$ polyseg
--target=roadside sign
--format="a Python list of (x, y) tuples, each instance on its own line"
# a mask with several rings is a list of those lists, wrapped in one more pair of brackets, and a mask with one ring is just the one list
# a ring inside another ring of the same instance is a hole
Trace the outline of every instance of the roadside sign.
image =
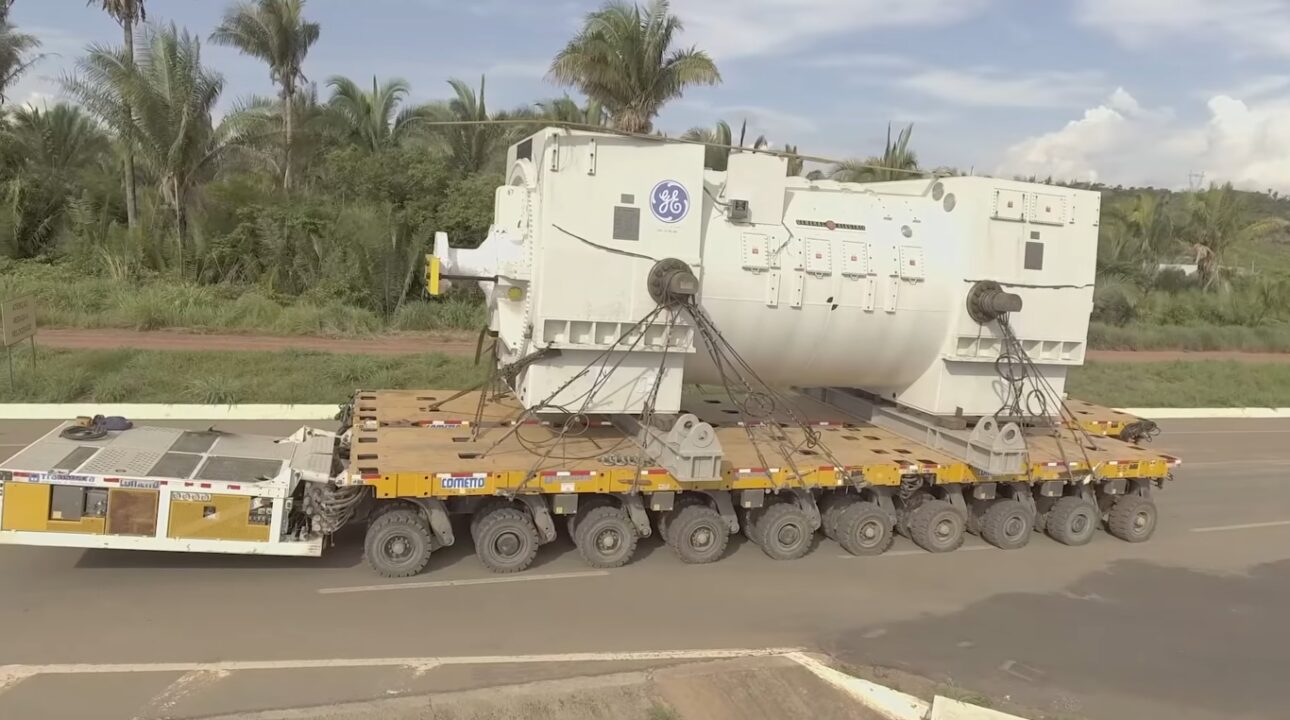
[(32, 297), (27, 296), (0, 301), (0, 344), (7, 348), (33, 337), (36, 333), (36, 324), (35, 303)]

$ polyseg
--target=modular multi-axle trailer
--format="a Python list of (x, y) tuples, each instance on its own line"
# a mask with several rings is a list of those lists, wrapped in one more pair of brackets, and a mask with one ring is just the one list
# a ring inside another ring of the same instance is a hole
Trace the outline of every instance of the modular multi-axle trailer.
[[(1145, 423), (1117, 411), (1071, 402), (1078, 423), (1030, 435), (1021, 473), (988, 475), (948, 450), (915, 443), (847, 412), (845, 391), (804, 391), (788, 395), (795, 418), (772, 417), (750, 426), (724, 393), (694, 388), (683, 395), (683, 410), (712, 429), (725, 452), (715, 480), (688, 480), (647, 462), (633, 446), (631, 434), (608, 422), (579, 417), (532, 416), (511, 397), (440, 391), (358, 392), (343, 410), (337, 430), (302, 429), (286, 438), (150, 427), (86, 432), (81, 423), (67, 422), (5, 462), (0, 470), (0, 544), (277, 555), (317, 556), (326, 551), (328, 536), (349, 524), (366, 524), (365, 557), (376, 573), (394, 577), (420, 573), (435, 550), (455, 544), (467, 527), (481, 564), (495, 572), (518, 572), (530, 566), (540, 546), (556, 539), (563, 525), (585, 562), (600, 569), (629, 562), (640, 539), (658, 533), (684, 563), (708, 563), (722, 558), (730, 535), (741, 531), (773, 559), (795, 559), (811, 551), (818, 530), (855, 555), (878, 555), (901, 533), (929, 552), (952, 552), (972, 532), (999, 548), (1020, 549), (1037, 530), (1069, 546), (1089, 542), (1100, 526), (1124, 541), (1141, 542), (1153, 535), (1157, 516), (1151, 491), (1169, 479), (1179, 460), (1134, 443)], [(796, 450), (768, 468), (759, 445), (785, 438)]]
[(437, 246), (427, 261), (426, 289), (434, 295), (453, 283), (478, 283), (487, 300), (490, 379), (475, 391), (360, 391), (343, 410), (337, 431), (303, 429), (284, 440), (96, 423), (60, 428), (4, 464), (0, 543), (317, 555), (330, 535), (351, 523), (365, 522), (367, 560), (383, 576), (420, 573), (435, 549), (455, 544), (467, 526), (481, 563), (497, 572), (522, 571), (558, 532), (558, 517), (588, 564), (609, 568), (628, 562), (639, 540), (657, 532), (686, 563), (709, 563), (722, 557), (730, 534), (741, 531), (774, 559), (793, 559), (808, 553), (819, 530), (855, 555), (882, 554), (899, 532), (929, 552), (952, 552), (971, 531), (1000, 548), (1020, 548), (1037, 529), (1070, 546), (1088, 542), (1100, 525), (1126, 541), (1145, 541), (1157, 526), (1153, 491), (1179, 462), (1136, 444), (1154, 434), (1154, 424), (1065, 398), (1066, 375), (1085, 360), (1102, 200), (1096, 192), (981, 177), (932, 177), (864, 185), (789, 176), (782, 156), (736, 149), (723, 172), (705, 171), (703, 147), (654, 138), (548, 127), (511, 147), (488, 238), (472, 249)]

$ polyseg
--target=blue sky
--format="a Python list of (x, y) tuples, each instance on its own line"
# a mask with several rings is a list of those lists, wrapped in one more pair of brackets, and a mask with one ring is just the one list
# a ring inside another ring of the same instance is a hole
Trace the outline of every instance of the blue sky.
[[(1290, 0), (673, 0), (673, 9), (688, 26), (683, 41), (710, 51), (725, 78), (721, 87), (693, 89), (666, 109), (656, 125), (672, 133), (722, 118), (736, 126), (746, 118), (752, 135), (765, 133), (774, 143), (794, 142), (806, 153), (834, 157), (874, 153), (881, 145), (887, 122), (915, 122), (914, 143), (925, 165), (949, 165), (1000, 174), (1032, 174), (1185, 187), (1192, 172), (1257, 188), (1290, 189)], [(582, 16), (599, 3), (588, 0), (309, 0), (307, 13), (323, 26), (305, 69), (313, 81), (340, 74), (367, 81), (373, 76), (406, 78), (419, 101), (445, 96), (448, 77), (488, 78), (488, 101), (495, 109), (525, 104), (564, 92), (543, 79), (549, 60), (576, 30)], [(45, 102), (58, 95), (58, 78), (90, 42), (119, 42), (120, 31), (103, 13), (79, 0), (17, 0), (12, 20), (44, 40), (49, 56), (11, 93), (16, 101)], [(205, 60), (227, 77), (225, 108), (238, 98), (272, 91), (264, 65), (224, 48), (207, 45)], [(220, 0), (147, 0), (150, 21), (178, 23), (204, 38), (216, 24), (226, 4)]]

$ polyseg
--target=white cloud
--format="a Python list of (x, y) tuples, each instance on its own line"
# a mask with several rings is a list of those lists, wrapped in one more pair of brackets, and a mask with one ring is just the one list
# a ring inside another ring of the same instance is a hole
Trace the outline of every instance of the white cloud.
[(1123, 43), (1137, 48), (1175, 42), (1178, 38), (1217, 39), (1229, 45), (1239, 54), (1258, 54), (1283, 57), (1290, 56), (1290, 4), (1280, 0), (1076, 0), (1075, 19), (1084, 25), (1105, 31)]
[(1110, 99), (1058, 130), (1021, 141), (1007, 150), (997, 172), (1003, 175), (1049, 175), (1069, 179), (1096, 180), (1110, 184), (1184, 186), (1191, 172), (1204, 172), (1209, 180), (1232, 182), (1243, 188), (1290, 190), (1290, 96), (1249, 102), (1226, 95), (1215, 96), (1206, 103), (1207, 118), (1200, 123), (1183, 123), (1171, 111), (1145, 109), (1128, 93), (1119, 89)]
[(1104, 84), (1100, 73), (1049, 71), (1030, 73), (983, 68), (962, 70), (946, 68), (925, 68), (902, 78), (897, 82), (900, 86), (955, 105), (999, 107), (1077, 107), (1104, 91)]
[(831, 53), (823, 55), (803, 57), (798, 64), (804, 67), (848, 69), (900, 69), (912, 67), (916, 62), (910, 58), (894, 54), (856, 52), (852, 53)]
[(882, 28), (949, 25), (976, 14), (989, 5), (993, 0), (673, 0), (673, 11), (685, 22), (684, 45), (694, 44), (707, 51), (718, 61), (777, 54), (797, 49), (825, 38)]

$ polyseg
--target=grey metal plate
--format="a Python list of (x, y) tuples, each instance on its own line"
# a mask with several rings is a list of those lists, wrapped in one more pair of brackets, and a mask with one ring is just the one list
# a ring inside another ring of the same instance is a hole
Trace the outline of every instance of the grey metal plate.
[(285, 460), (290, 458), (294, 449), (294, 445), (290, 443), (277, 443), (272, 438), (234, 435), (224, 435), (217, 440), (208, 452), (213, 455), (246, 458)]
[(309, 437), (303, 443), (292, 445), (293, 453), (290, 460), (291, 466), (297, 470), (330, 475), (333, 457), (333, 439), (325, 436)]
[(112, 441), (108, 444), (113, 447), (126, 447), (162, 453), (169, 449), (185, 431), (174, 428), (146, 427), (136, 427), (128, 431), (112, 434)]
[(170, 452), (193, 453), (203, 453), (209, 451), (212, 446), (222, 433), (211, 431), (192, 431), (183, 433), (169, 448)]
[(97, 453), (99, 448), (82, 446), (73, 448), (63, 459), (53, 465), (51, 469), (66, 472), (73, 472)]
[(190, 453), (168, 452), (154, 465), (148, 471), (148, 475), (161, 477), (186, 479), (190, 477), (193, 471), (201, 462), (204, 456)]
[(198, 471), (194, 479), (201, 480), (255, 482), (276, 476), (282, 468), (284, 461), (220, 456), (210, 456)]

